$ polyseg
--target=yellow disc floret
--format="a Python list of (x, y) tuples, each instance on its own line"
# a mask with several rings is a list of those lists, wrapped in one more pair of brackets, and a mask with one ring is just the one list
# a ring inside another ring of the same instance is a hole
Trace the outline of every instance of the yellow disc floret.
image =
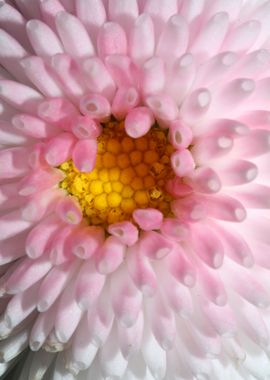
[(168, 140), (166, 131), (156, 126), (152, 127), (149, 133), (137, 139), (133, 139), (126, 135), (123, 122), (111, 121), (103, 126), (103, 132), (98, 138), (98, 150), (95, 168), (89, 173), (81, 173), (77, 170), (72, 161), (64, 162), (59, 168), (65, 173), (65, 177), (59, 186), (78, 199), (85, 217), (90, 224), (107, 226), (112, 223), (131, 219), (133, 211), (137, 208), (144, 208), (149, 207), (159, 209), (165, 215), (171, 215), (170, 207), (171, 197), (166, 191), (166, 182), (174, 176), (170, 163), (170, 154), (174, 151)]

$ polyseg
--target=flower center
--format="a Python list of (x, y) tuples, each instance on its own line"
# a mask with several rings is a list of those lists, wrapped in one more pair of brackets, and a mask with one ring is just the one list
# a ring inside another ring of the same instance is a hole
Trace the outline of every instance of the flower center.
[(84, 215), (91, 225), (109, 224), (132, 219), (132, 212), (138, 208), (155, 208), (159, 210), (166, 216), (171, 214), (170, 204), (173, 198), (166, 190), (166, 182), (175, 176), (170, 163), (170, 156), (174, 149), (167, 139), (167, 132), (154, 125), (148, 133), (142, 137), (134, 139), (127, 135), (124, 128), (124, 122), (111, 121), (103, 126), (102, 134), (98, 138), (98, 150), (95, 168), (89, 173), (78, 172), (72, 160), (63, 163), (60, 168), (65, 174), (64, 180), (60, 183), (60, 187), (66, 190), (71, 195), (75, 196), (79, 202)]

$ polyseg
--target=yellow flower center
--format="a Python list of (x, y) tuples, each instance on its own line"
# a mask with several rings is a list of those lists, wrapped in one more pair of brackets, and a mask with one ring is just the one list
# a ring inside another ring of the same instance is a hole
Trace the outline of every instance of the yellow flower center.
[(171, 213), (170, 204), (172, 198), (165, 189), (167, 180), (173, 178), (174, 174), (170, 164), (170, 156), (174, 149), (167, 139), (167, 131), (161, 129), (157, 126), (152, 127), (150, 131), (143, 137), (135, 139), (129, 137), (124, 131), (124, 122), (111, 121), (103, 126), (103, 132), (98, 138), (98, 150), (95, 169), (88, 173), (83, 173), (78, 171), (71, 160), (62, 164), (59, 168), (66, 174), (64, 179), (59, 185), (71, 195), (75, 196), (80, 204), (84, 215), (91, 225), (107, 225), (117, 222), (132, 219), (132, 212), (138, 208), (157, 208), (166, 216)]

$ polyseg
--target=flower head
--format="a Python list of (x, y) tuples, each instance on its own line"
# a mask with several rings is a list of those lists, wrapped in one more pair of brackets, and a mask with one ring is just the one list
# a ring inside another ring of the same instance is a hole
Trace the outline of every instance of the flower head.
[(14, 379), (95, 379), (143, 380), (210, 379), (265, 379), (270, 376), (269, 261), (270, 194), (269, 157), (270, 147), (269, 70), (270, 65), (269, 1), (127, 0), (17, 0), (0, 2), (0, 248), (0, 308), (0, 375), (12, 368), (20, 357), (26, 354), (24, 366), (15, 368)]

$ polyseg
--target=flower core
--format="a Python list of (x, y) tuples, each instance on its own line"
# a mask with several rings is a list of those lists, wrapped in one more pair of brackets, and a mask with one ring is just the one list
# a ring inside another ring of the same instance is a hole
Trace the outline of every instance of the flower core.
[(65, 174), (64, 180), (60, 183), (60, 187), (66, 190), (71, 195), (75, 196), (79, 202), (84, 215), (91, 225), (109, 224), (132, 219), (132, 212), (138, 208), (155, 208), (159, 210), (166, 216), (171, 214), (170, 204), (173, 198), (166, 190), (167, 181), (175, 176), (170, 163), (170, 156), (174, 149), (167, 139), (167, 131), (154, 125), (148, 133), (142, 137), (134, 139), (127, 135), (124, 128), (124, 122), (111, 121), (103, 125), (102, 133), (98, 138), (98, 150), (95, 167), (90, 173), (79, 172), (71, 160), (63, 163), (60, 168)]

